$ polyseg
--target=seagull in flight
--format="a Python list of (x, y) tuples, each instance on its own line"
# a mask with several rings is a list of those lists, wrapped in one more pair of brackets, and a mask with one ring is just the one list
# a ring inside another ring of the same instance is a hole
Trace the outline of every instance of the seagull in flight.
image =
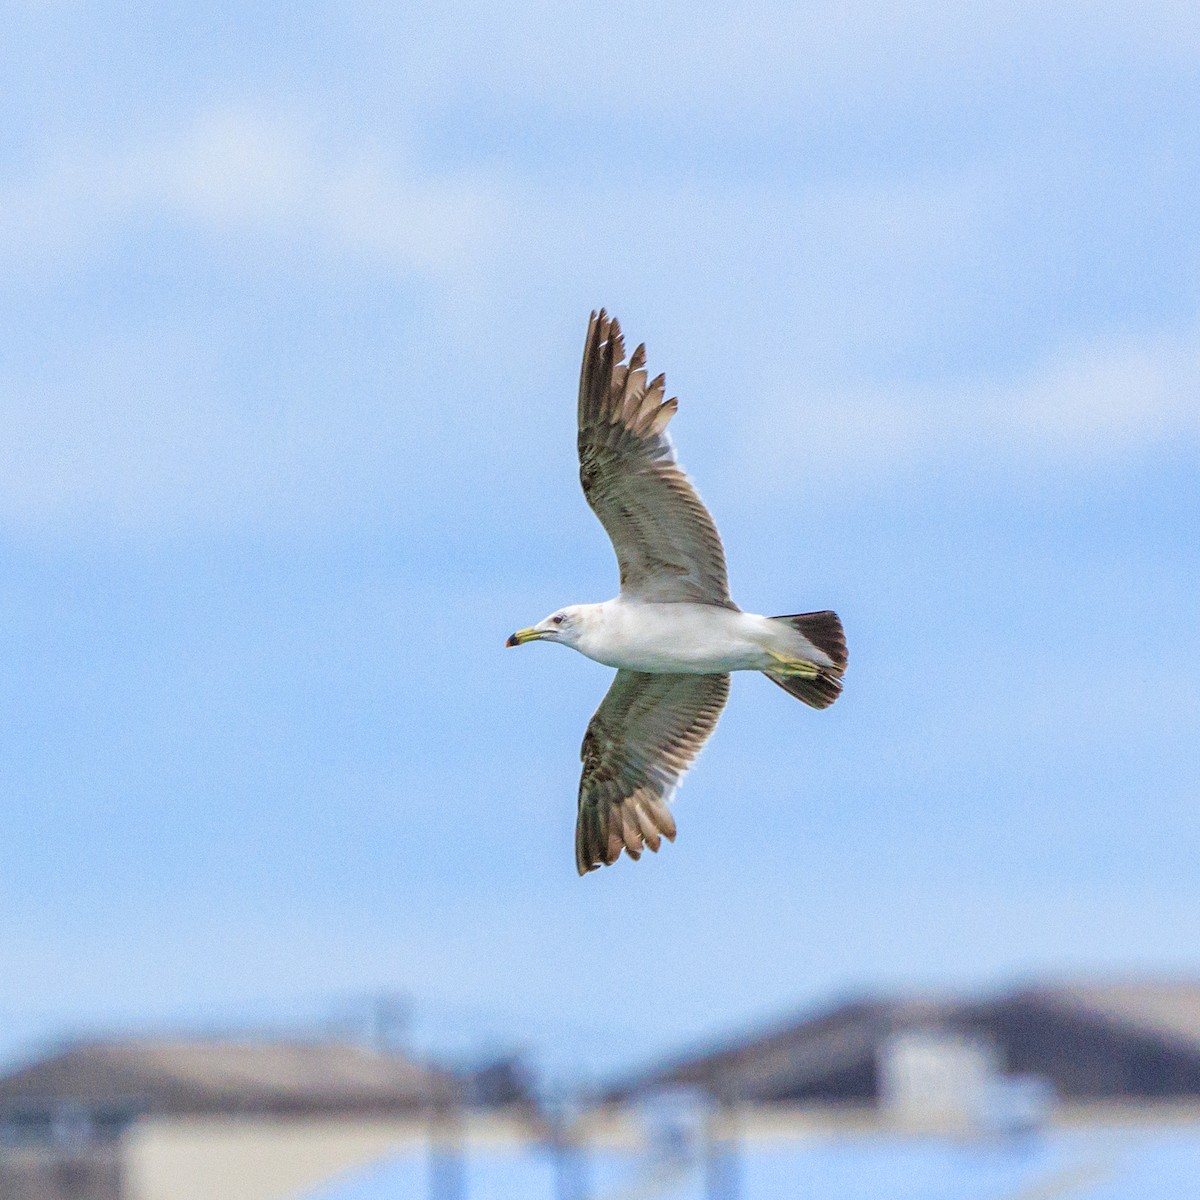
[(663, 838), (674, 841), (677, 826), (667, 804), (689, 766), (715, 727), (728, 696), (730, 671), (758, 671), (812, 708), (828, 708), (839, 696), (848, 655), (841, 621), (832, 610), (772, 617), (742, 612), (730, 597), (723, 547), (712, 518), (677, 461), (666, 427), (677, 409), (677, 398), (664, 400), (665, 376), (647, 381), (645, 346), (639, 344), (627, 363), (619, 322), (602, 311), (591, 315), (583, 357), (578, 400), (578, 446), (582, 491), (613, 543), (619, 567), (620, 593), (614, 600), (561, 607), (535, 625), (513, 633), (505, 643), (511, 647), (534, 641), (558, 642), (618, 671), (584, 736), (576, 831), (576, 865), (580, 875), (616, 861), (622, 851), (636, 861), (646, 847), (657, 853)]

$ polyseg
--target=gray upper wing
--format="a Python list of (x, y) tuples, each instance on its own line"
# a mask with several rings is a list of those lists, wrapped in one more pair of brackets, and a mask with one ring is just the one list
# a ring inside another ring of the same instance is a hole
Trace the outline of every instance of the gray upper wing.
[(729, 595), (724, 550), (712, 518), (678, 464), (666, 428), (678, 405), (675, 398), (664, 401), (664, 376), (647, 383), (644, 345), (639, 345), (626, 366), (620, 324), (603, 311), (591, 315), (581, 370), (578, 415), (578, 442), (581, 481), (585, 496), (607, 531), (618, 559), (622, 594), (654, 602), (693, 602), (736, 608)]
[(615, 861), (623, 849), (636, 860), (645, 846), (657, 852), (663, 836), (673, 841), (677, 827), (666, 802), (717, 723), (729, 693), (729, 675), (652, 674), (619, 669), (610, 688), (588, 726), (581, 749), (583, 768), (580, 784), (576, 836), (576, 861), (580, 874)]

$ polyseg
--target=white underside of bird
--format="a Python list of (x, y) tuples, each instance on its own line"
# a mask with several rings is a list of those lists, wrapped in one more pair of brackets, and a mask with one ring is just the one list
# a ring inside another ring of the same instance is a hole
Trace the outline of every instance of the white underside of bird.
[[(658, 603), (620, 596), (604, 603), (571, 606), (567, 611), (573, 619), (570, 644), (576, 651), (606, 666), (650, 673), (715, 674), (737, 671), (768, 671), (813, 674), (812, 667), (834, 667), (832, 658), (782, 620), (711, 605), (684, 603)], [(552, 617), (532, 629), (540, 636), (524, 640), (558, 640)]]

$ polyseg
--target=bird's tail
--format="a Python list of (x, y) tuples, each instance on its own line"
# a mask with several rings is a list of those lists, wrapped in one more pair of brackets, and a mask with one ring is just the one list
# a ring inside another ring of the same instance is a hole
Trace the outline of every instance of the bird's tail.
[[(771, 680), (790, 694), (815, 708), (822, 709), (831, 705), (841, 693), (843, 676), (848, 660), (844, 629), (835, 611), (821, 611), (809, 613), (780, 616), (771, 619), (786, 625), (804, 640), (794, 642), (786, 655), (779, 655), (780, 667), (762, 672)], [(819, 653), (809, 657), (805, 655), (805, 644)]]

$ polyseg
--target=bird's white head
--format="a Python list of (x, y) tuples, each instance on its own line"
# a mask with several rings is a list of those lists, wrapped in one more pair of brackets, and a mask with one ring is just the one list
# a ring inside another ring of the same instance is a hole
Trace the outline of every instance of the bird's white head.
[(575, 647), (583, 633), (588, 611), (595, 606), (589, 605), (578, 605), (560, 608), (533, 626), (515, 632), (507, 639), (506, 646), (511, 647), (538, 640), (552, 641)]

